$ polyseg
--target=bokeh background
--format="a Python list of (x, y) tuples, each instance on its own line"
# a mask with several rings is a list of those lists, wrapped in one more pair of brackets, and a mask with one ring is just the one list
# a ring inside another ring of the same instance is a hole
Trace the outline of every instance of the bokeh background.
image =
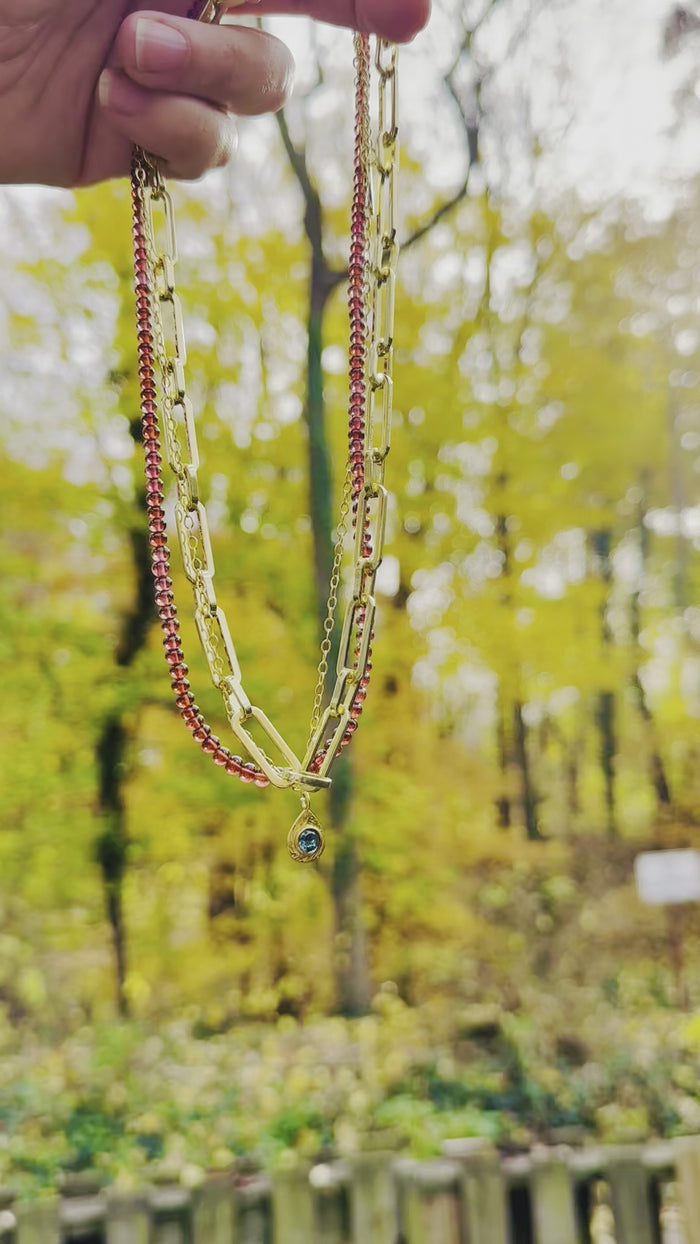
[[(235, 783), (203, 758), (175, 716), (150, 603), (140, 459), (128, 188), (118, 184), (75, 194), (32, 188), (3, 189), (0, 204), (0, 1176), (28, 1189), (55, 1184), (65, 1172), (94, 1167), (126, 1183), (163, 1173), (193, 1184), (244, 1154), (268, 1163), (382, 1146), (430, 1155), (449, 1137), (486, 1136), (505, 1149), (560, 1138), (622, 1141), (700, 1132), (700, 921), (695, 907), (644, 907), (634, 889), (633, 860), (643, 849), (697, 845), (700, 741), (700, 9), (629, 0), (443, 0), (427, 32), (402, 55), (402, 262), (398, 296), (390, 517), (371, 693), (330, 810), (330, 847), (317, 868), (292, 865), (284, 846), (295, 800)], [(339, 496), (344, 452), (346, 334), (342, 282), (351, 178), (351, 36), (291, 19), (274, 23), (298, 56), (297, 93), (282, 118), (242, 123), (236, 166), (176, 192), (182, 288), (220, 598), (231, 623), (250, 694), (300, 747), (305, 740), (317, 659), (318, 618), (309, 494), (310, 337), (321, 334), (322, 400), (315, 407)], [(181, 611), (196, 698), (217, 719), (185, 602)], [(310, 320), (311, 258), (333, 290)], [(322, 206), (318, 233), (308, 231), (314, 194)]]

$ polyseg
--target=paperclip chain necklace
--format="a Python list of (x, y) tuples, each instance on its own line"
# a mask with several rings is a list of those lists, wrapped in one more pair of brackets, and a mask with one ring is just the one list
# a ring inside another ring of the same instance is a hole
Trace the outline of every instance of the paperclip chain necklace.
[[(198, 487), (199, 459), (193, 408), (187, 393), (185, 334), (175, 279), (177, 256), (173, 204), (158, 169), (143, 151), (135, 149), (132, 170), (133, 237), (142, 434), (145, 454), (146, 500), (156, 604), (176, 705), (193, 738), (220, 768), (244, 782), (293, 790), (301, 795), (302, 809), (288, 835), (288, 848), (297, 861), (313, 861), (324, 851), (321, 825), (309, 806), (312, 793), (330, 786), (332, 766), (357, 729), (369, 682), (376, 607), (373, 591), (384, 545), (388, 495), (384, 480), (391, 431), (394, 292), (398, 252), (395, 223), (397, 130), (396, 47), (378, 39), (375, 60), (378, 75), (379, 119), (375, 142), (370, 133), (370, 48), (368, 36), (355, 34), (355, 147), (349, 271), (349, 370), (348, 457), (308, 744), (303, 759), (298, 758), (262, 710), (246, 694), (232, 636), (214, 590), (214, 564), (206, 512)], [(213, 683), (221, 693), (228, 723), (249, 758), (236, 755), (216, 737), (194, 700), (182, 647), (171, 578), (161, 445), (175, 483), (175, 521), (184, 571), (193, 591), (195, 623)], [(333, 691), (324, 707), (347, 524), (353, 527), (352, 590), (343, 618)], [(198, 1), (189, 16), (216, 23), (227, 6), (213, 0)], [(252, 736), (252, 727), (264, 738), (263, 746)]]

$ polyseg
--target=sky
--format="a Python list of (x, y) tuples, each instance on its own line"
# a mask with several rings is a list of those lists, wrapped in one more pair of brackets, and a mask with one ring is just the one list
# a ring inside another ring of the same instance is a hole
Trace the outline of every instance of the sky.
[[(500, 181), (516, 194), (554, 199), (563, 188), (573, 188), (590, 206), (623, 196), (637, 198), (652, 219), (669, 212), (684, 181), (700, 170), (700, 118), (678, 125), (675, 95), (681, 82), (700, 67), (700, 35), (690, 36), (680, 54), (670, 58), (663, 55), (663, 31), (675, 0), (511, 0), (494, 6), (476, 46), (484, 65), (500, 65), (483, 94), (496, 127), (489, 142), (488, 126), (484, 127), (484, 151)], [(441, 75), (453, 57), (461, 16), (473, 13), (481, 0), (436, 0), (431, 25), (400, 56), (401, 104), (405, 140), (423, 165), (427, 182), (444, 190), (459, 182), (463, 169), (463, 137), (453, 105), (441, 84)], [(325, 26), (312, 29), (304, 19), (276, 19), (272, 28), (291, 45), (297, 59), (299, 90), (310, 85), (312, 41), (331, 51), (332, 69), (342, 90), (349, 89), (350, 35)], [(534, 181), (527, 147), (534, 131), (543, 145)], [(243, 130), (243, 152), (256, 141), (256, 126)], [(319, 128), (324, 122), (323, 91), (316, 105)]]
[[(691, 35), (678, 57), (663, 56), (663, 31), (674, 0), (587, 0), (578, 4), (554, 2), (545, 4), (528, 42), (532, 80), (540, 84), (534, 95), (537, 119), (554, 141), (541, 175), (551, 180), (575, 184), (587, 198), (599, 202), (612, 195), (627, 194), (645, 200), (651, 211), (662, 211), (667, 199), (664, 188), (696, 172), (700, 166), (700, 128), (696, 122), (677, 127), (674, 95), (685, 75), (700, 65), (700, 37)], [(557, 89), (557, 67), (563, 58), (565, 69)]]

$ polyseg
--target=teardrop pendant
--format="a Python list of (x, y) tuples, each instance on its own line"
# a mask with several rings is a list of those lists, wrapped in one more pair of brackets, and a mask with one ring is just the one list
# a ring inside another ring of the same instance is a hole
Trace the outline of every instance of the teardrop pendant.
[(290, 855), (297, 862), (307, 863), (315, 861), (323, 853), (325, 842), (321, 826), (315, 815), (310, 811), (308, 798), (303, 798), (302, 803), (302, 811), (293, 824), (289, 832), (287, 844)]

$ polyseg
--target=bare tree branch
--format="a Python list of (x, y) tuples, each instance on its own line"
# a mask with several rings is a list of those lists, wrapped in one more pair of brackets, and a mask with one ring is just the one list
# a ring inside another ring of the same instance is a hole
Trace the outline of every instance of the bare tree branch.
[[(466, 172), (456, 190), (435, 208), (401, 243), (401, 249), (405, 251), (415, 245), (467, 197), (472, 170), (480, 163), (479, 143), (482, 114), (482, 94), (486, 73), (474, 63), (473, 42), (499, 0), (488, 0), (477, 19), (465, 29), (453, 60), (443, 77), (444, 86), (455, 104), (465, 136), (466, 158)], [(305, 204), (305, 228), (317, 261), (321, 261), (324, 284), (328, 292), (348, 279), (347, 268), (332, 268), (327, 262), (323, 249), (322, 209), (319, 195), (311, 180), (305, 154), (293, 144), (286, 115), (283, 110), (276, 114), (276, 120), (290, 165), (301, 190)], [(473, 84), (467, 98), (459, 83), (459, 72), (470, 59), (474, 68)], [(312, 91), (322, 82), (322, 70), (319, 63), (318, 77)]]
[(290, 166), (302, 192), (306, 208), (305, 219), (305, 226), (314, 251), (317, 247), (322, 254), (322, 226), (320, 197), (310, 178), (305, 152), (297, 148), (292, 141), (286, 115), (286, 110), (282, 109), (274, 115)]
[(685, 40), (686, 36), (692, 33), (697, 33), (700, 29), (700, 16), (685, 6), (679, 4), (670, 12), (665, 24), (663, 34), (663, 50), (666, 56), (672, 56), (676, 54)]
[[(474, 40), (499, 0), (489, 0), (478, 19), (471, 26), (465, 27), (461, 41), (451, 65), (443, 75), (443, 83), (456, 108), (465, 137), (466, 157), (466, 168), (463, 179), (454, 192), (434, 209), (427, 218), (410, 233), (401, 243), (402, 252), (409, 249), (430, 233), (435, 226), (467, 197), (472, 170), (480, 163), (480, 133), (482, 117), (482, 95), (486, 72), (477, 65), (474, 55)], [(459, 76), (466, 62), (471, 62), (473, 83), (468, 98), (460, 87)]]
[(298, 149), (292, 141), (285, 111), (283, 108), (275, 117), (289, 163), (293, 173), (301, 190), (305, 205), (304, 224), (306, 233), (311, 246), (318, 277), (327, 296), (339, 283), (347, 279), (347, 269), (340, 270), (331, 268), (326, 259), (323, 242), (323, 217), (322, 206), (319, 194), (310, 177), (305, 152)]

